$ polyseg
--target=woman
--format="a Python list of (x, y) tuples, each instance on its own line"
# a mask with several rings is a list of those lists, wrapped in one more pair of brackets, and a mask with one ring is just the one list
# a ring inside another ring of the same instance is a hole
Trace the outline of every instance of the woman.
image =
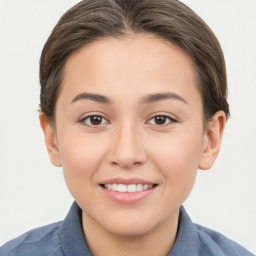
[(1, 255), (204, 255), (252, 255), (242, 247), (216, 232), (192, 223), (182, 205), (192, 189), (198, 168), (205, 170), (211, 168), (218, 154), (226, 121), (229, 116), (225, 64), (221, 48), (215, 36), (205, 23), (192, 11), (182, 3), (172, 0), (159, 1), (145, 0), (136, 1), (114, 0), (90, 1), (86, 0), (71, 8), (59, 21), (45, 45), (42, 53), (40, 65), (41, 100), (40, 105), (40, 121), (45, 137), (46, 145), (52, 164), (62, 167), (67, 185), (75, 201), (65, 221), (32, 231), (7, 244), (0, 249)]

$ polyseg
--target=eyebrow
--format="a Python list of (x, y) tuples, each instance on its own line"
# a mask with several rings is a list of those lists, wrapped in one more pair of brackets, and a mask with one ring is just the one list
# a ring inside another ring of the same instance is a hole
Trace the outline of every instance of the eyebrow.
[(143, 98), (142, 102), (148, 104), (148, 103), (152, 103), (164, 100), (169, 100), (167, 99), (174, 100), (178, 100), (186, 104), (188, 104), (188, 102), (183, 98), (179, 95), (175, 93), (169, 92), (162, 92), (164, 93), (159, 93), (147, 95), (147, 96)]
[(97, 102), (106, 104), (110, 104), (112, 101), (108, 98), (107, 97), (102, 95), (89, 93), (84, 92), (79, 94), (70, 102), (73, 103), (74, 103), (80, 100), (87, 99)]
[[(142, 99), (142, 103), (146, 104), (158, 102), (164, 100), (169, 100), (167, 99), (174, 100), (178, 100), (186, 104), (188, 104), (186, 100), (179, 95), (175, 93), (169, 92), (162, 92), (164, 93), (160, 93), (150, 94), (146, 96)], [(111, 101), (108, 97), (98, 94), (88, 93), (84, 92), (79, 94), (71, 101), (72, 104), (76, 102), (81, 100), (88, 99), (99, 103), (108, 104), (112, 103), (112, 99)]]

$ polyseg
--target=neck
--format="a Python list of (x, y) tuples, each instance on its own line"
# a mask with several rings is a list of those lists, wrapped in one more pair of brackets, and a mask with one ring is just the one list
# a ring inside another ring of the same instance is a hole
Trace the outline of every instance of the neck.
[(114, 234), (103, 228), (95, 221), (83, 212), (83, 228), (87, 243), (90, 250), (94, 256), (102, 256), (100, 255), (109, 256), (117, 255), (130, 256), (140, 256), (144, 255), (151, 256), (166, 256), (171, 250), (174, 245), (177, 232), (178, 224), (179, 210), (173, 214), (173, 216), (162, 223), (158, 226), (144, 234), (141, 235), (129, 236)]

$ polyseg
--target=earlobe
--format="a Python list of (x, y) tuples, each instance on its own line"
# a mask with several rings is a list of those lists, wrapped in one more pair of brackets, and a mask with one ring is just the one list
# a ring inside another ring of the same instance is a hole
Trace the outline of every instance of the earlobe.
[(222, 111), (218, 111), (209, 122), (207, 131), (205, 133), (203, 150), (199, 165), (199, 168), (203, 170), (207, 170), (211, 168), (215, 161), (218, 155), (220, 148), (223, 134), (225, 126), (226, 120), (226, 116), (224, 112)]
[(57, 167), (61, 167), (61, 164), (59, 151), (57, 141), (56, 133), (49, 123), (47, 118), (44, 113), (40, 112), (39, 115), (40, 124), (42, 129), (44, 133), (45, 138), (45, 142), (48, 154), (53, 165), (54, 165)]

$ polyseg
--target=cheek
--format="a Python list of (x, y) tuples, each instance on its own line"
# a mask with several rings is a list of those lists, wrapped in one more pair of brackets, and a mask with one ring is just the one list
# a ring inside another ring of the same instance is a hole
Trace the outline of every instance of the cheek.
[(202, 147), (202, 134), (198, 132), (190, 132), (184, 133), (183, 131), (180, 135), (177, 131), (177, 133), (169, 134), (160, 140), (154, 141), (152, 151), (152, 159), (154, 159), (154, 163), (162, 173), (163, 178), (163, 182), (166, 183), (166, 189), (173, 194), (175, 194), (174, 197), (187, 196), (190, 192), (193, 186), (196, 176), (199, 163), (201, 157)]
[(86, 190), (88, 194), (92, 185), (98, 183), (95, 179), (99, 166), (104, 155), (104, 149), (101, 142), (100, 144), (98, 139), (96, 139), (92, 136), (87, 136), (83, 134), (75, 132), (71, 132), (65, 131), (65, 133), (59, 134), (59, 141), (61, 142), (59, 145), (61, 161), (63, 169), (65, 180), (70, 191), (72, 195), (76, 198), (80, 190)]

